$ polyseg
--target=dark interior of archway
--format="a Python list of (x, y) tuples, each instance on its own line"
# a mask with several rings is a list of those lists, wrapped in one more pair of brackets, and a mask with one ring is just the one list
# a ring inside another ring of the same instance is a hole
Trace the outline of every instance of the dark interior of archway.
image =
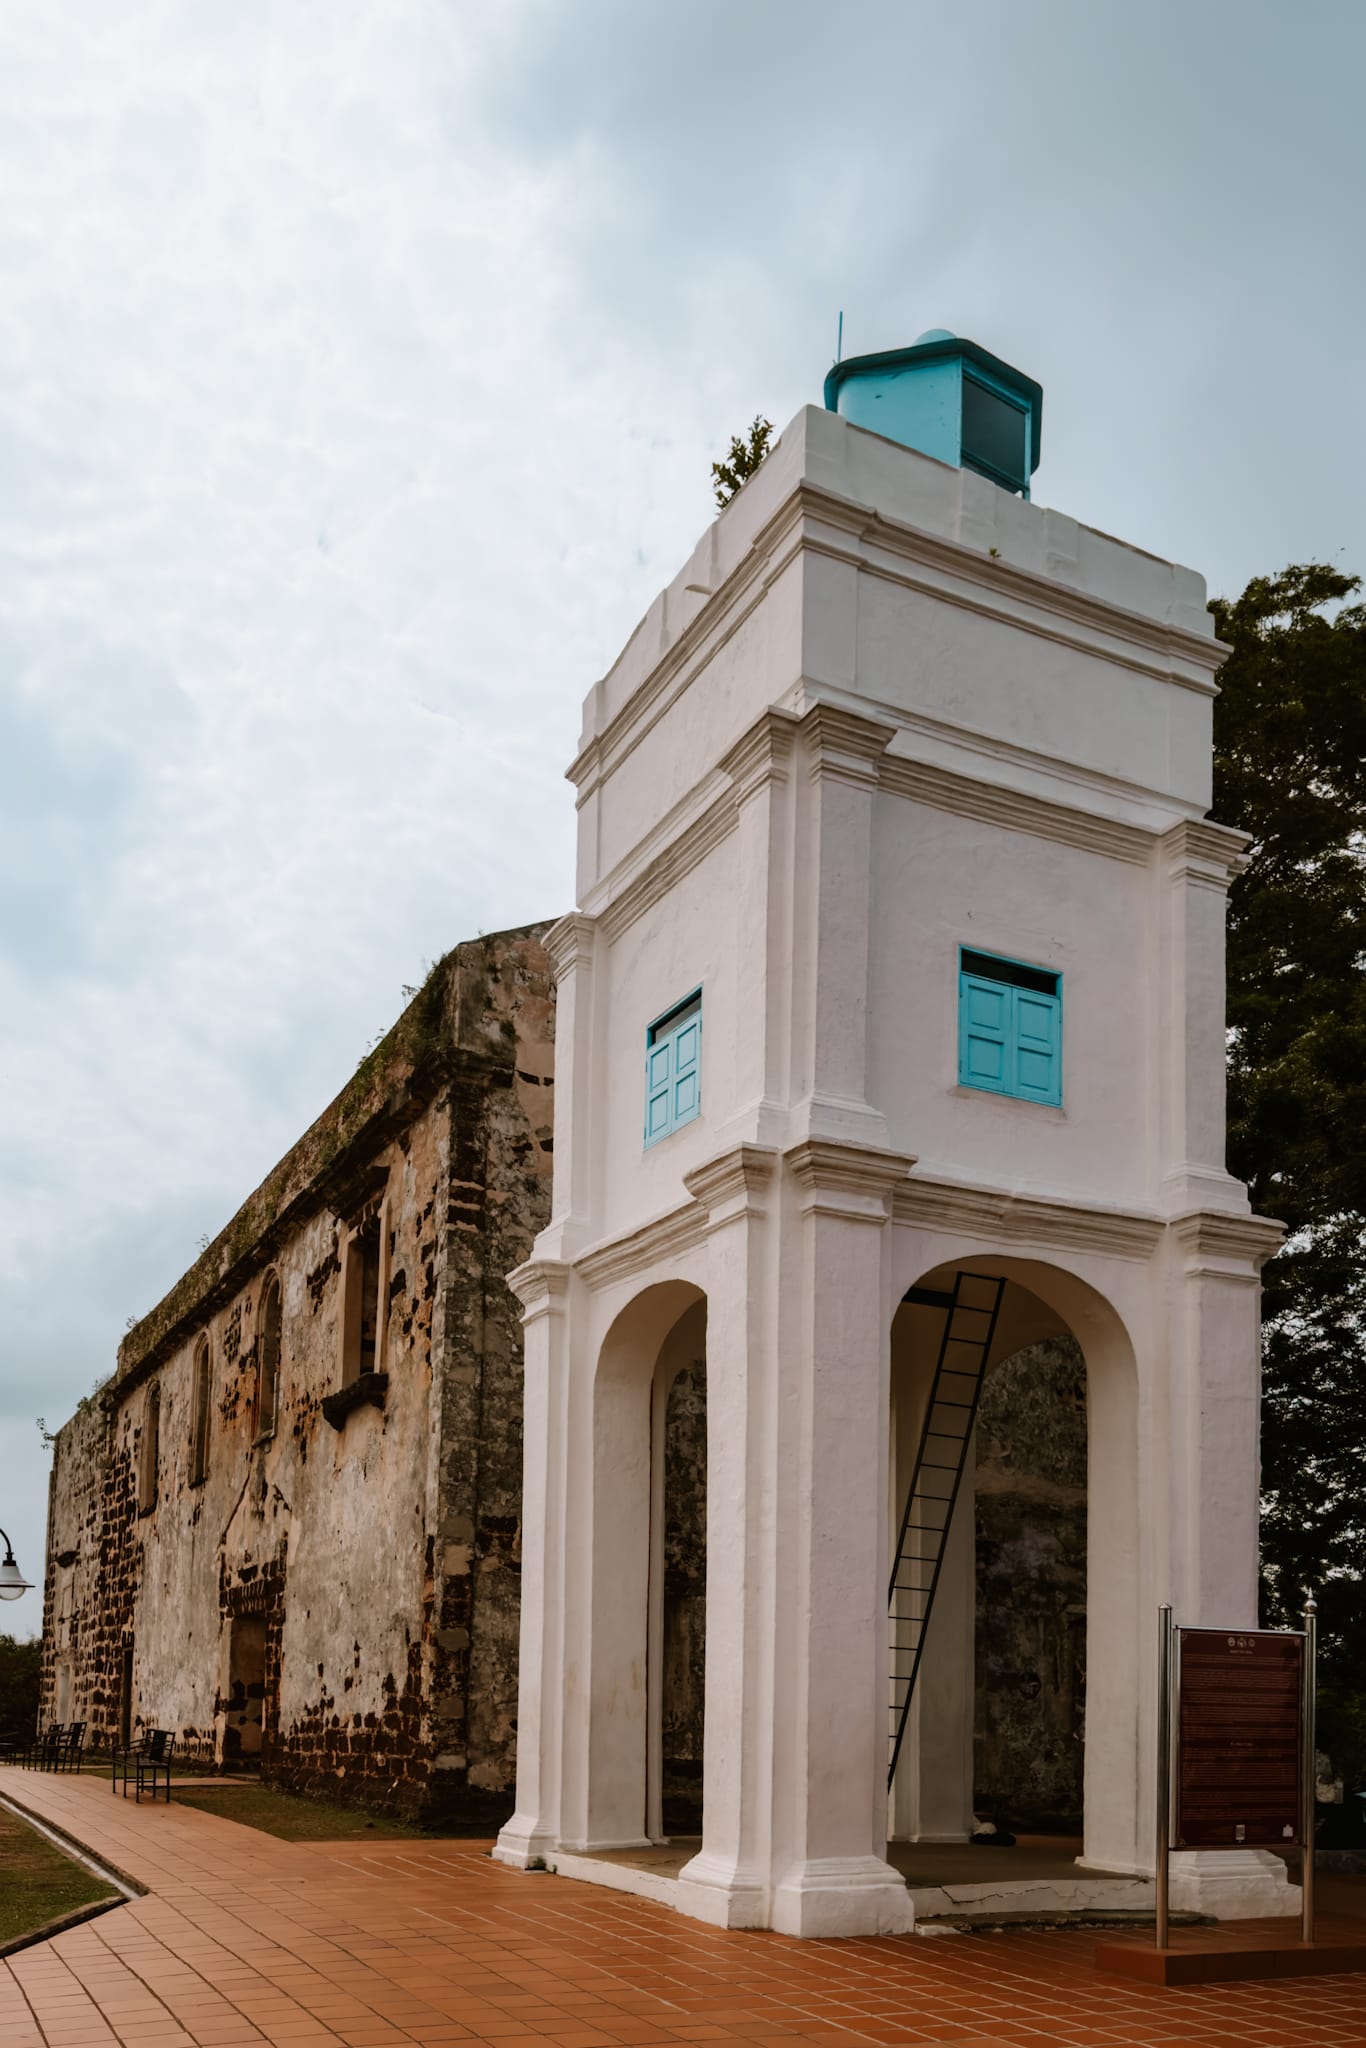
[(993, 1369), (983, 1387), (976, 1436), (976, 1699), (974, 1803), (977, 1812), (1019, 1832), (1081, 1832), (1086, 1624), (1086, 1511), (1087, 1443), (1085, 1362), (1075, 1340), (1061, 1336), (1024, 1348)]
[(681, 1370), (673, 1381), (666, 1406), (664, 1458), (662, 1721), (662, 1815), (665, 1834), (701, 1833), (706, 1611), (706, 1364), (701, 1358)]

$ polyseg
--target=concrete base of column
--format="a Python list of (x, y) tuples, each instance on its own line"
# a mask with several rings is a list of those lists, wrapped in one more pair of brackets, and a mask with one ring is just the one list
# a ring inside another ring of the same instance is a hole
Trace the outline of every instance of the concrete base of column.
[(523, 1870), (544, 1865), (556, 1845), (553, 1834), (538, 1827), (535, 1819), (516, 1812), (499, 1833), (492, 1854), (492, 1859), (510, 1867)]
[(1172, 1853), (1169, 1864), (1171, 1905), (1178, 1910), (1201, 1912), (1222, 1921), (1296, 1914), (1301, 1910), (1301, 1891), (1290, 1883), (1285, 1863), (1269, 1851), (1252, 1849), (1229, 1851), (1181, 1851)]
[(715, 1926), (734, 1929), (767, 1927), (768, 1923), (766, 1889), (759, 1875), (727, 1858), (710, 1855), (704, 1849), (684, 1866), (677, 1879), (677, 1907), (680, 1912)]
[(864, 1857), (812, 1859), (790, 1871), (774, 1891), (771, 1924), (779, 1932), (806, 1938), (861, 1936), (909, 1932), (914, 1924), (914, 1911), (904, 1879), (889, 1864), (873, 1856)]

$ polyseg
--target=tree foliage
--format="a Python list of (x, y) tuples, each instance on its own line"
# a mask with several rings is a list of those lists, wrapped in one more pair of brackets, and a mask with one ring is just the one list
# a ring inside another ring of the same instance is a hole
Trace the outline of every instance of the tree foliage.
[(1306, 1587), (1318, 1597), (1330, 1686), (1366, 1697), (1366, 1115), (1366, 608), (1354, 601), (1361, 581), (1318, 564), (1252, 580), (1238, 599), (1213, 605), (1218, 633), (1232, 645), (1215, 710), (1215, 817), (1251, 834), (1250, 863), (1231, 891), (1228, 929), (1229, 1165), (1250, 1187), (1254, 1208), (1288, 1224), (1287, 1247), (1266, 1268), (1263, 1425), (1263, 1579), (1268, 1619), (1284, 1624), (1297, 1615)]
[(768, 452), (775, 429), (772, 422), (757, 414), (746, 438), (732, 437), (727, 459), (711, 464), (714, 494), (717, 507), (724, 509), (761, 465)]
[(26, 1641), (7, 1634), (0, 1634), (0, 1737), (30, 1738), (35, 1730), (38, 1710), (41, 1654), (41, 1642), (37, 1639)]

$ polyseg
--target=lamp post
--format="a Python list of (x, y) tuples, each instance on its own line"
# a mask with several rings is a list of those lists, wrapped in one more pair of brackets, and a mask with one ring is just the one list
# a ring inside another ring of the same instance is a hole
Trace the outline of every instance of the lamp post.
[(15, 1600), (31, 1589), (31, 1583), (24, 1579), (15, 1560), (10, 1540), (4, 1530), (0, 1528), (0, 1537), (4, 1540), (5, 1550), (4, 1560), (0, 1564), (0, 1600)]

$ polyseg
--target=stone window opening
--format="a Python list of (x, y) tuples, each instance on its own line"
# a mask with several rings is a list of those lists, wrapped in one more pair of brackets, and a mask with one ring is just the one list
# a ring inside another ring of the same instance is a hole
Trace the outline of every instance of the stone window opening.
[(347, 1238), (344, 1266), (344, 1302), (340, 1383), (343, 1388), (383, 1369), (383, 1333), (381, 1313), (381, 1271), (387, 1246), (386, 1217), (379, 1201), (369, 1204), (351, 1227)]
[(211, 1399), (211, 1360), (209, 1338), (204, 1334), (196, 1348), (193, 1367), (193, 1393), (191, 1447), (191, 1484), (198, 1485), (207, 1477)]
[(276, 1431), (281, 1353), (282, 1303), (279, 1277), (272, 1271), (263, 1284), (259, 1323), (255, 1441), (260, 1442), (273, 1436)]
[(149, 1387), (145, 1398), (138, 1473), (138, 1510), (141, 1515), (150, 1512), (156, 1505), (158, 1484), (160, 1406), (161, 1398), (159, 1382), (154, 1381)]

